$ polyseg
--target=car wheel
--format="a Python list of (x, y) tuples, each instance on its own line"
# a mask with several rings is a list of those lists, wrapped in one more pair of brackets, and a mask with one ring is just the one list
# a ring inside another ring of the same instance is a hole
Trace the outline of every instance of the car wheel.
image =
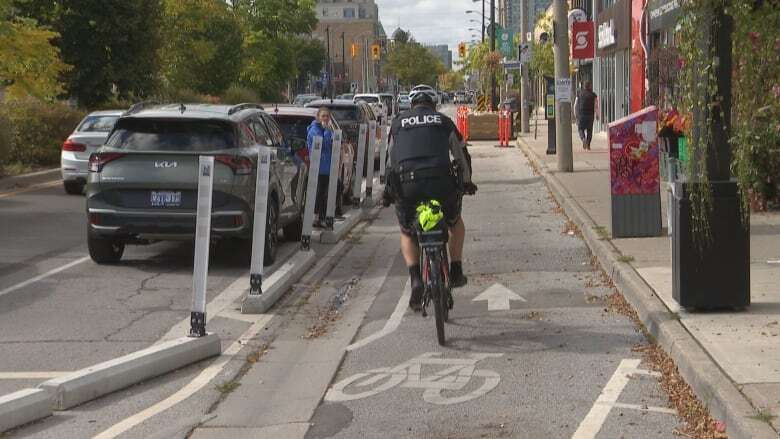
[(83, 194), (84, 187), (84, 183), (77, 180), (72, 180), (70, 181), (64, 181), (63, 183), (64, 189), (67, 194), (74, 195), (79, 195)]
[(114, 264), (120, 261), (124, 251), (125, 247), (124, 243), (115, 239), (105, 238), (101, 238), (88, 231), (87, 237), (89, 254), (92, 260), (98, 264)]
[(278, 207), (275, 200), (271, 198), (271, 202), (268, 207), (266, 222), (266, 231), (264, 253), (264, 266), (272, 265), (276, 260), (278, 245)]

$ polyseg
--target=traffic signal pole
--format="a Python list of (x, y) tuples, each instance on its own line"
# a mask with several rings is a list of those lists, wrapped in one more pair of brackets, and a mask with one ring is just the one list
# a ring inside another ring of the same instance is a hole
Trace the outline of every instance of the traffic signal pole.
[[(530, 90), (529, 71), (530, 63), (521, 64), (521, 77), (521, 129), (522, 133), (530, 133)], [(528, 30), (528, 4), (530, 0), (521, 0), (521, 21), (520, 25), (521, 39), (524, 47), (529, 43), (527, 36)]]
[(554, 0), (554, 61), (556, 88), (556, 146), (558, 170), (562, 172), (573, 172), (571, 104), (570, 88), (568, 96), (558, 96), (559, 83), (568, 81), (571, 86), (569, 60), (568, 17), (567, 19), (568, 7), (566, 0)]
[[(495, 52), (496, 36), (495, 13), (495, 0), (490, 0), (490, 48), (491, 52)], [(491, 73), (491, 96), (490, 105), (491, 111), (497, 111), (498, 104), (496, 99), (497, 89), (496, 72)]]

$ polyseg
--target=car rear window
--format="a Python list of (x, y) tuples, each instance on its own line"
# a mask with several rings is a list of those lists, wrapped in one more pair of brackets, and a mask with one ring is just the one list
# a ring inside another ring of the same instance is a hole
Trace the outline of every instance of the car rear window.
[(105, 115), (91, 115), (93, 116), (88, 116), (78, 125), (77, 131), (82, 132), (110, 132), (114, 126), (119, 116)]
[(273, 117), (277, 122), (281, 129), (285, 137), (294, 137), (306, 139), (307, 135), (308, 127), (315, 118), (312, 116), (297, 116), (275, 115)]
[(364, 101), (368, 103), (377, 103), (379, 102), (379, 98), (374, 96), (358, 96), (354, 99), (360, 101)]
[(105, 144), (110, 147), (135, 151), (211, 151), (235, 148), (235, 139), (234, 132), (230, 124), (217, 121), (199, 120), (171, 120), (137, 119), (121, 119), (116, 129)]
[(358, 107), (331, 107), (331, 113), (334, 118), (339, 121), (352, 122), (359, 120)]

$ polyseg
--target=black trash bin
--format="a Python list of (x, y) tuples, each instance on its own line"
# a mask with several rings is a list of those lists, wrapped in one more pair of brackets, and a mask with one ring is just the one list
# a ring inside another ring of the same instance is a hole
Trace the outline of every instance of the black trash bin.
[(744, 221), (741, 213), (739, 193), (736, 182), (711, 182), (713, 208), (708, 219), (710, 227), (712, 239), (703, 242), (695, 240), (692, 230), (693, 221), (690, 195), (693, 185), (703, 183), (689, 183), (677, 182), (674, 187), (672, 249), (673, 285), (673, 297), (683, 308), (705, 310), (730, 308), (739, 309), (747, 307), (750, 303), (750, 261), (749, 224)]

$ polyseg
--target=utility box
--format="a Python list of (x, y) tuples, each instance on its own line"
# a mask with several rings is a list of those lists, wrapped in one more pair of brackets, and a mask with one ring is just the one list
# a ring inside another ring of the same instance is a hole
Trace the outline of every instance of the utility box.
[(661, 236), (662, 230), (660, 188), (659, 153), (657, 130), (658, 111), (655, 105), (608, 124), (610, 166), (612, 236), (616, 238)]

